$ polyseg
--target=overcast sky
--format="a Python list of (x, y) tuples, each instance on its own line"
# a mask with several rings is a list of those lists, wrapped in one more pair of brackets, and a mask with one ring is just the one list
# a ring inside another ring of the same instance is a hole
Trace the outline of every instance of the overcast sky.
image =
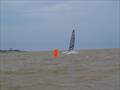
[(7, 49), (11, 48), (25, 50), (38, 50), (36, 51), (45, 50), (53, 50), (53, 48), (66, 49), (68, 48), (69, 44), (69, 42), (72, 30), (75, 29), (76, 39), (75, 45), (75, 49), (107, 48), (120, 48), (120, 44), (119, 40), (120, 34), (120, 2), (119, 0), (1, 0), (0, 3), (0, 49)]

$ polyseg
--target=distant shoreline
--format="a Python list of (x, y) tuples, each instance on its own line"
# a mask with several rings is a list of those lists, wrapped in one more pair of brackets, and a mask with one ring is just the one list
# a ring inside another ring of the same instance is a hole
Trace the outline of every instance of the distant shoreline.
[(14, 49), (16, 50), (0, 50), (0, 52), (25, 52), (20, 50)]
[[(0, 50), (0, 53), (8, 53), (21, 52), (52, 52), (52, 50), (44, 50), (46, 51), (42, 50), (43, 51), (39, 50), (41, 51), (27, 51), (15, 49), (13, 50)], [(120, 49), (120, 48), (94, 48), (90, 49), (75, 49), (75, 51), (80, 51), (78, 52), (83, 51), (89, 51), (102, 50), (108, 50), (117, 49), (115, 50), (119, 49)], [(59, 50), (61, 52), (66, 51), (68, 50)]]

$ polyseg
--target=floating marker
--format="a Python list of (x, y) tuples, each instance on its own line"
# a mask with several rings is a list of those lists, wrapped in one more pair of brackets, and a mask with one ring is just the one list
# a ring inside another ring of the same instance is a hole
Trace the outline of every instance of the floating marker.
[(56, 48), (55, 47), (54, 51), (53, 55), (54, 53), (54, 57), (58, 57), (59, 53), (58, 49)]

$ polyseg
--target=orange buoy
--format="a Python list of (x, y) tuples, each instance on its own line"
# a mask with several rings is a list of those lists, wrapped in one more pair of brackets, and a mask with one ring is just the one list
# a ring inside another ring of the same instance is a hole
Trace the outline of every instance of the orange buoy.
[(54, 53), (54, 57), (58, 57), (59, 53), (58, 49), (56, 48), (55, 47), (54, 51), (53, 55)]

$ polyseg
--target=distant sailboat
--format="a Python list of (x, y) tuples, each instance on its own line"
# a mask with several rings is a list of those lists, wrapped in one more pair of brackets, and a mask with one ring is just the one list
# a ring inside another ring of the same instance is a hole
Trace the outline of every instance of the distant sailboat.
[(63, 52), (63, 54), (77, 54), (79, 52), (74, 51), (75, 41), (75, 30), (73, 30), (72, 33), (69, 46), (68, 51)]

